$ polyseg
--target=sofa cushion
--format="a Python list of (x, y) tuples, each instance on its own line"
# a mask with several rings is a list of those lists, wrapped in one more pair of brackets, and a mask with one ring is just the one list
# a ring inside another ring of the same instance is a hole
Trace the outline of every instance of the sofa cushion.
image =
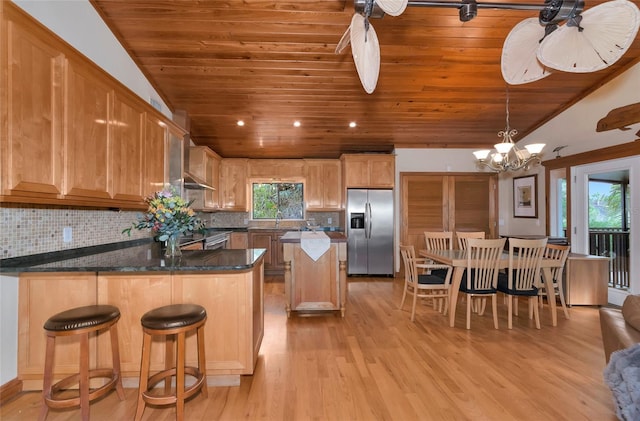
[(640, 295), (628, 295), (623, 303), (622, 310), (623, 316), (626, 322), (636, 329), (640, 331)]
[(602, 338), (607, 363), (612, 352), (630, 347), (636, 343), (640, 342), (640, 332), (625, 322), (621, 309), (606, 307), (599, 308)]

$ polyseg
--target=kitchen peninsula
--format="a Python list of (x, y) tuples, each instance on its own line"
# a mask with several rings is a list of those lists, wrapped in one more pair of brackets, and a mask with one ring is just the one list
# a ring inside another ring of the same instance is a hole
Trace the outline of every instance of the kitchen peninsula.
[[(196, 303), (205, 307), (208, 317), (205, 327), (205, 341), (208, 376), (216, 376), (217, 383), (238, 384), (240, 375), (253, 374), (264, 331), (263, 285), (263, 263), (264, 249), (228, 249), (183, 251), (181, 258), (165, 259), (159, 244), (145, 239), (94, 247), (78, 256), (69, 251), (30, 258), (4, 259), (0, 272), (19, 275), (18, 377), (23, 383), (24, 390), (41, 390), (44, 367), (45, 343), (42, 327), (46, 319), (56, 313), (72, 307), (94, 304), (111, 304), (120, 308), (121, 318), (118, 323), (121, 365), (125, 386), (128, 380), (138, 381), (142, 343), (141, 315), (154, 308), (175, 303)], [(77, 346), (62, 339), (56, 354), (56, 376), (77, 371)], [(111, 359), (108, 341), (101, 335), (91, 348), (92, 360), (106, 366)], [(159, 345), (152, 349), (151, 370), (161, 370), (164, 366), (164, 347)], [(195, 336), (187, 338), (187, 359), (195, 361)]]
[[(292, 311), (317, 311), (340, 310), (343, 317), (345, 313), (346, 297), (346, 264), (347, 260), (346, 247), (347, 237), (341, 232), (296, 232), (290, 231), (279, 239), (283, 243), (285, 268), (285, 305), (288, 317)], [(304, 240), (310, 240), (313, 251), (305, 251)], [(325, 242), (326, 249), (318, 251), (318, 244)]]

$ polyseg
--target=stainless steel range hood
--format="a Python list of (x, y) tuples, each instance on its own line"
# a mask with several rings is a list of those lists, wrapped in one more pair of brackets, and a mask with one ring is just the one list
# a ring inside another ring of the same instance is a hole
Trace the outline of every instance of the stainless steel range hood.
[(214, 187), (208, 185), (205, 181), (200, 179), (187, 171), (183, 171), (183, 185), (185, 189), (200, 190), (208, 189), (211, 190), (215, 190)]
[(183, 185), (184, 189), (197, 190), (204, 190), (206, 189), (215, 191), (215, 188), (210, 185), (203, 179), (193, 174), (189, 171), (190, 153), (190, 140), (187, 134), (184, 139), (183, 162)]

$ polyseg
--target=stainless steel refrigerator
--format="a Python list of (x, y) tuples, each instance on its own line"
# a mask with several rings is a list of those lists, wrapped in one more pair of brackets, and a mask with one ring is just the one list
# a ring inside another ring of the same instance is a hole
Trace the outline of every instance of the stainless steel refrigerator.
[(347, 234), (348, 238), (347, 249), (348, 267), (347, 274), (352, 275), (394, 275), (394, 261), (393, 238), (394, 233), (393, 198), (393, 191), (380, 189), (347, 189)]

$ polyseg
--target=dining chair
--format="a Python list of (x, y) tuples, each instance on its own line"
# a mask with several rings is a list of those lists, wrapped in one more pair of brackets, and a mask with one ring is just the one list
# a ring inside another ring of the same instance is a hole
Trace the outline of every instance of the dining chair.
[(467, 240), (471, 238), (481, 239), (485, 239), (485, 231), (470, 232), (460, 231), (456, 231), (455, 234), (458, 244), (458, 248), (461, 250), (467, 250)]
[(538, 289), (540, 274), (540, 266), (546, 246), (547, 238), (537, 239), (525, 239), (509, 238), (509, 264), (506, 273), (500, 273), (498, 277), (498, 291), (504, 293), (507, 299), (508, 305), (508, 328), (512, 330), (512, 322), (514, 310), (514, 302), (516, 306), (515, 314), (517, 315), (517, 301), (519, 297), (528, 297), (529, 305), (529, 314), (533, 309), (533, 315), (535, 319), (536, 328), (540, 330), (540, 322), (538, 306)]
[(448, 231), (440, 232), (425, 231), (424, 233), (426, 248), (430, 250), (451, 250), (453, 247), (453, 232)]
[[(563, 289), (563, 272), (570, 250), (570, 245), (547, 244), (544, 254), (544, 258), (557, 261), (557, 265), (550, 268), (554, 290), (552, 295), (559, 296), (562, 308), (566, 319), (571, 319), (566, 304)], [(539, 287), (538, 291), (540, 307), (543, 307), (543, 297), (547, 296), (546, 289), (546, 284), (538, 277)]]
[[(434, 301), (434, 309), (436, 300), (440, 301), (440, 310), (447, 314), (450, 289), (451, 272), (451, 268), (445, 265), (439, 265), (448, 271), (444, 278), (432, 274), (422, 273), (418, 273), (420, 267), (423, 266), (426, 259), (416, 257), (413, 245), (405, 246), (400, 244), (400, 250), (404, 265), (405, 271), (405, 284), (401, 303), (399, 308), (402, 309), (406, 298), (407, 293), (412, 294), (413, 298), (411, 316), (411, 321), (414, 321), (416, 308), (417, 298), (432, 298)], [(430, 263), (429, 266), (439, 266)]]
[[(498, 330), (497, 303), (497, 286), (499, 270), (499, 263), (506, 239), (472, 239), (468, 239), (467, 258), (467, 266), (460, 285), (460, 292), (466, 293), (466, 328), (470, 330), (470, 323), (473, 301), (480, 300), (485, 300), (490, 296), (492, 300), (492, 308), (494, 327)], [(478, 310), (478, 315), (483, 316), (485, 305), (480, 306), (475, 306)]]

